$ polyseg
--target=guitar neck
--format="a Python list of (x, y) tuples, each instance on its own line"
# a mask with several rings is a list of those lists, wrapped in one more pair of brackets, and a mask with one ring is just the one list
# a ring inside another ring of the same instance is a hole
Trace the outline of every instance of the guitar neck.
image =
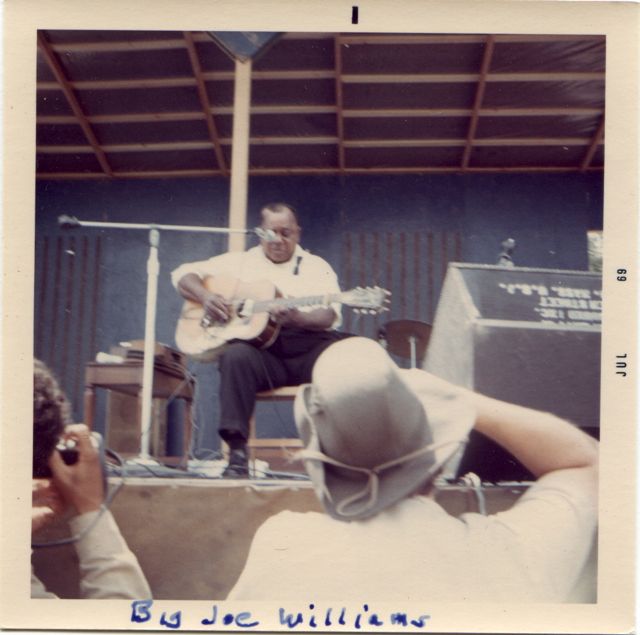
[(259, 313), (268, 311), (270, 307), (277, 306), (297, 307), (301, 306), (328, 305), (333, 302), (340, 301), (342, 294), (330, 294), (324, 295), (309, 296), (297, 298), (277, 298), (270, 300), (255, 302), (253, 309), (254, 313)]

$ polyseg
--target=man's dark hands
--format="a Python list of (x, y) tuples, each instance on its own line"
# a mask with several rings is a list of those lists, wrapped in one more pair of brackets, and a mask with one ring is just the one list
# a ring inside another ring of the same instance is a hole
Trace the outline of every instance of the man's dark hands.
[(206, 316), (215, 321), (224, 323), (228, 322), (231, 316), (231, 306), (222, 295), (213, 293), (207, 293), (203, 298), (202, 305)]
[(301, 321), (301, 312), (295, 307), (291, 307), (284, 305), (275, 305), (270, 308), (269, 313), (272, 320), (282, 326), (299, 326)]

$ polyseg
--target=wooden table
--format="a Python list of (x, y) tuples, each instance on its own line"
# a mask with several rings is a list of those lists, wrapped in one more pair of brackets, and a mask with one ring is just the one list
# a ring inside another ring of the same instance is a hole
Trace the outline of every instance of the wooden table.
[[(87, 364), (85, 368), (84, 421), (88, 427), (92, 428), (95, 416), (95, 388), (101, 388), (137, 397), (137, 413), (138, 425), (141, 431), (143, 367), (143, 362), (137, 360), (120, 363), (102, 363), (92, 362)], [(195, 389), (195, 379), (189, 376), (183, 371), (156, 362), (154, 366), (152, 397), (164, 399), (171, 397), (183, 399), (186, 405), (186, 413), (183, 429), (183, 462), (186, 467), (191, 441), (192, 415), (192, 406)]]

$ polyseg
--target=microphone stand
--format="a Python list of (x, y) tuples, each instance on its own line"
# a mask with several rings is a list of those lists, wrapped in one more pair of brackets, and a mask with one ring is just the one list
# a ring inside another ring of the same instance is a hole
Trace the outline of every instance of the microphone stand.
[(158, 462), (151, 458), (150, 451), (152, 419), (153, 373), (155, 357), (155, 333), (157, 302), (157, 284), (159, 273), (159, 265), (158, 250), (160, 238), (160, 230), (173, 231), (229, 234), (234, 233), (255, 234), (264, 238), (263, 231), (258, 228), (254, 230), (196, 226), (149, 224), (82, 221), (74, 217), (63, 215), (58, 218), (58, 225), (64, 229), (80, 227), (138, 230), (140, 229), (149, 231), (149, 253), (147, 263), (147, 282), (145, 314), (141, 422), (141, 444), (140, 453), (137, 458), (131, 460), (133, 464), (150, 465), (158, 465)]

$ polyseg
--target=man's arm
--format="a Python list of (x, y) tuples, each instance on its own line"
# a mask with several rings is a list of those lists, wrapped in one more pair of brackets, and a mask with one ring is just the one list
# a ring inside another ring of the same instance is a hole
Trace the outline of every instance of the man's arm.
[(75, 544), (79, 559), (81, 595), (85, 598), (118, 598), (143, 599), (152, 597), (149, 586), (135, 556), (129, 549), (110, 512), (100, 512), (104, 497), (102, 470), (98, 452), (92, 443), (89, 430), (84, 424), (75, 424), (66, 427), (65, 436), (75, 441), (78, 452), (78, 461), (72, 465), (66, 465), (57, 451), (52, 454), (49, 463), (53, 476), (53, 483), (65, 502), (75, 508), (78, 515), (70, 520), (70, 526), (74, 534), (86, 533)]
[(199, 275), (194, 273), (188, 273), (180, 278), (177, 284), (177, 289), (184, 298), (202, 305), (206, 314), (218, 321), (226, 322), (230, 316), (230, 307), (222, 295), (210, 292), (203, 283)]
[(477, 411), (475, 429), (493, 440), (513, 455), (537, 478), (554, 471), (575, 468), (579, 468), (596, 472), (598, 460), (598, 442), (573, 425), (555, 415), (508, 403), (469, 391), (469, 395)]

